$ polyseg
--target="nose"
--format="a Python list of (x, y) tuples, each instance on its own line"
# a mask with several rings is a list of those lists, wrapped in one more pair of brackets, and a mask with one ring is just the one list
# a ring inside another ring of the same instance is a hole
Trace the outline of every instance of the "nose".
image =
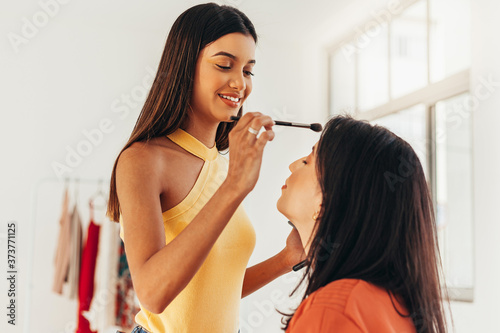
[(296, 168), (297, 164), (298, 161), (299, 163), (300, 159), (299, 159), (295, 161), (289, 165), (289, 170), (293, 173)]
[(229, 86), (233, 89), (237, 91), (242, 91), (246, 89), (246, 83), (242, 73), (238, 74), (235, 73), (231, 78), (229, 81)]

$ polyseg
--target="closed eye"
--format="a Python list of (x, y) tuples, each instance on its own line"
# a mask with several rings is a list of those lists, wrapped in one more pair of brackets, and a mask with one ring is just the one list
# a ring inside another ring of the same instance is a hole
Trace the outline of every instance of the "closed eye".
[[(222, 66), (217, 64), (216, 66), (224, 70), (228, 70), (232, 68), (228, 66)], [(246, 75), (253, 76), (255, 75), (252, 72), (248, 71), (243, 71)]]

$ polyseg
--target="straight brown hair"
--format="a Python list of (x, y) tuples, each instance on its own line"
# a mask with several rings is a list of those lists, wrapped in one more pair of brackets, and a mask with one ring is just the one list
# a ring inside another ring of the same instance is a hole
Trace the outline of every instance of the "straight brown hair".
[[(111, 221), (119, 222), (120, 208), (116, 190), (116, 169), (118, 160), (122, 152), (135, 142), (148, 141), (153, 138), (166, 136), (174, 132), (188, 121), (188, 116), (197, 60), (201, 50), (210, 43), (227, 34), (237, 32), (252, 36), (257, 44), (257, 35), (253, 25), (246, 15), (237, 9), (226, 5), (221, 6), (215, 3), (208, 3), (194, 6), (188, 9), (177, 18), (170, 30), (154, 81), (137, 121), (128, 141), (118, 155), (115, 161), (111, 176), (107, 215)], [(216, 146), (219, 152), (229, 149), (228, 134), (237, 122), (221, 122), (217, 128), (216, 139)], [(239, 109), (238, 116), (242, 115), (242, 108)]]

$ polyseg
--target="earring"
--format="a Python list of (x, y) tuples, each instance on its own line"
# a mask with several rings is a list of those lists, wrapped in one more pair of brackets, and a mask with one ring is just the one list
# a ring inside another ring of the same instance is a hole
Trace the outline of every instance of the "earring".
[(319, 213), (319, 211), (316, 211), (313, 215), (312, 217), (314, 221), (316, 221), (318, 217)]

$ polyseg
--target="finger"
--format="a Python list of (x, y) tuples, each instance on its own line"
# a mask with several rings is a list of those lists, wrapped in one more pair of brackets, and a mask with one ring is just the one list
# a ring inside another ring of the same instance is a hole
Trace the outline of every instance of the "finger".
[(269, 116), (264, 116), (264, 120), (262, 124), (266, 130), (271, 130), (274, 125), (275, 125), (275, 121)]
[(260, 121), (259, 116), (255, 116), (244, 128), (245, 132), (245, 139), (247, 143), (251, 145), (256, 142), (260, 129)]
[(267, 143), (267, 142), (272, 140), (273, 139), (274, 139), (275, 134), (272, 130), (268, 130), (264, 132), (260, 134), (261, 135), (257, 138), (256, 147), (260, 150), (258, 151), (262, 151)]
[(233, 130), (241, 131), (242, 130), (246, 130), (246, 128), (250, 122), (258, 116), (263, 115), (259, 112), (247, 112), (239, 119), (237, 124), (234, 128)]
[[(270, 117), (263, 115), (259, 116), (257, 116), (248, 124), (247, 129), (247, 140), (249, 144), (253, 144), (257, 139), (257, 137), (261, 129), (264, 124), (268, 127), (271, 125), (272, 120)], [(256, 131), (256, 133), (253, 132)]]
[(273, 141), (275, 137), (275, 132), (271, 129), (267, 129), (269, 130), (264, 131), (261, 135), (264, 133), (267, 133), (268, 139), (268, 141)]
[(260, 130), (260, 127), (264, 126), (267, 129), (271, 129), (274, 124), (275, 126), (275, 123), (270, 116), (260, 114), (262, 115), (255, 117), (252, 121), (252, 125), (256, 125), (251, 127)]
[(275, 123), (270, 116), (262, 115), (256, 117), (252, 120), (248, 126), (248, 128), (251, 128), (257, 131), (260, 131), (261, 127), (263, 127), (267, 130), (271, 130)]

